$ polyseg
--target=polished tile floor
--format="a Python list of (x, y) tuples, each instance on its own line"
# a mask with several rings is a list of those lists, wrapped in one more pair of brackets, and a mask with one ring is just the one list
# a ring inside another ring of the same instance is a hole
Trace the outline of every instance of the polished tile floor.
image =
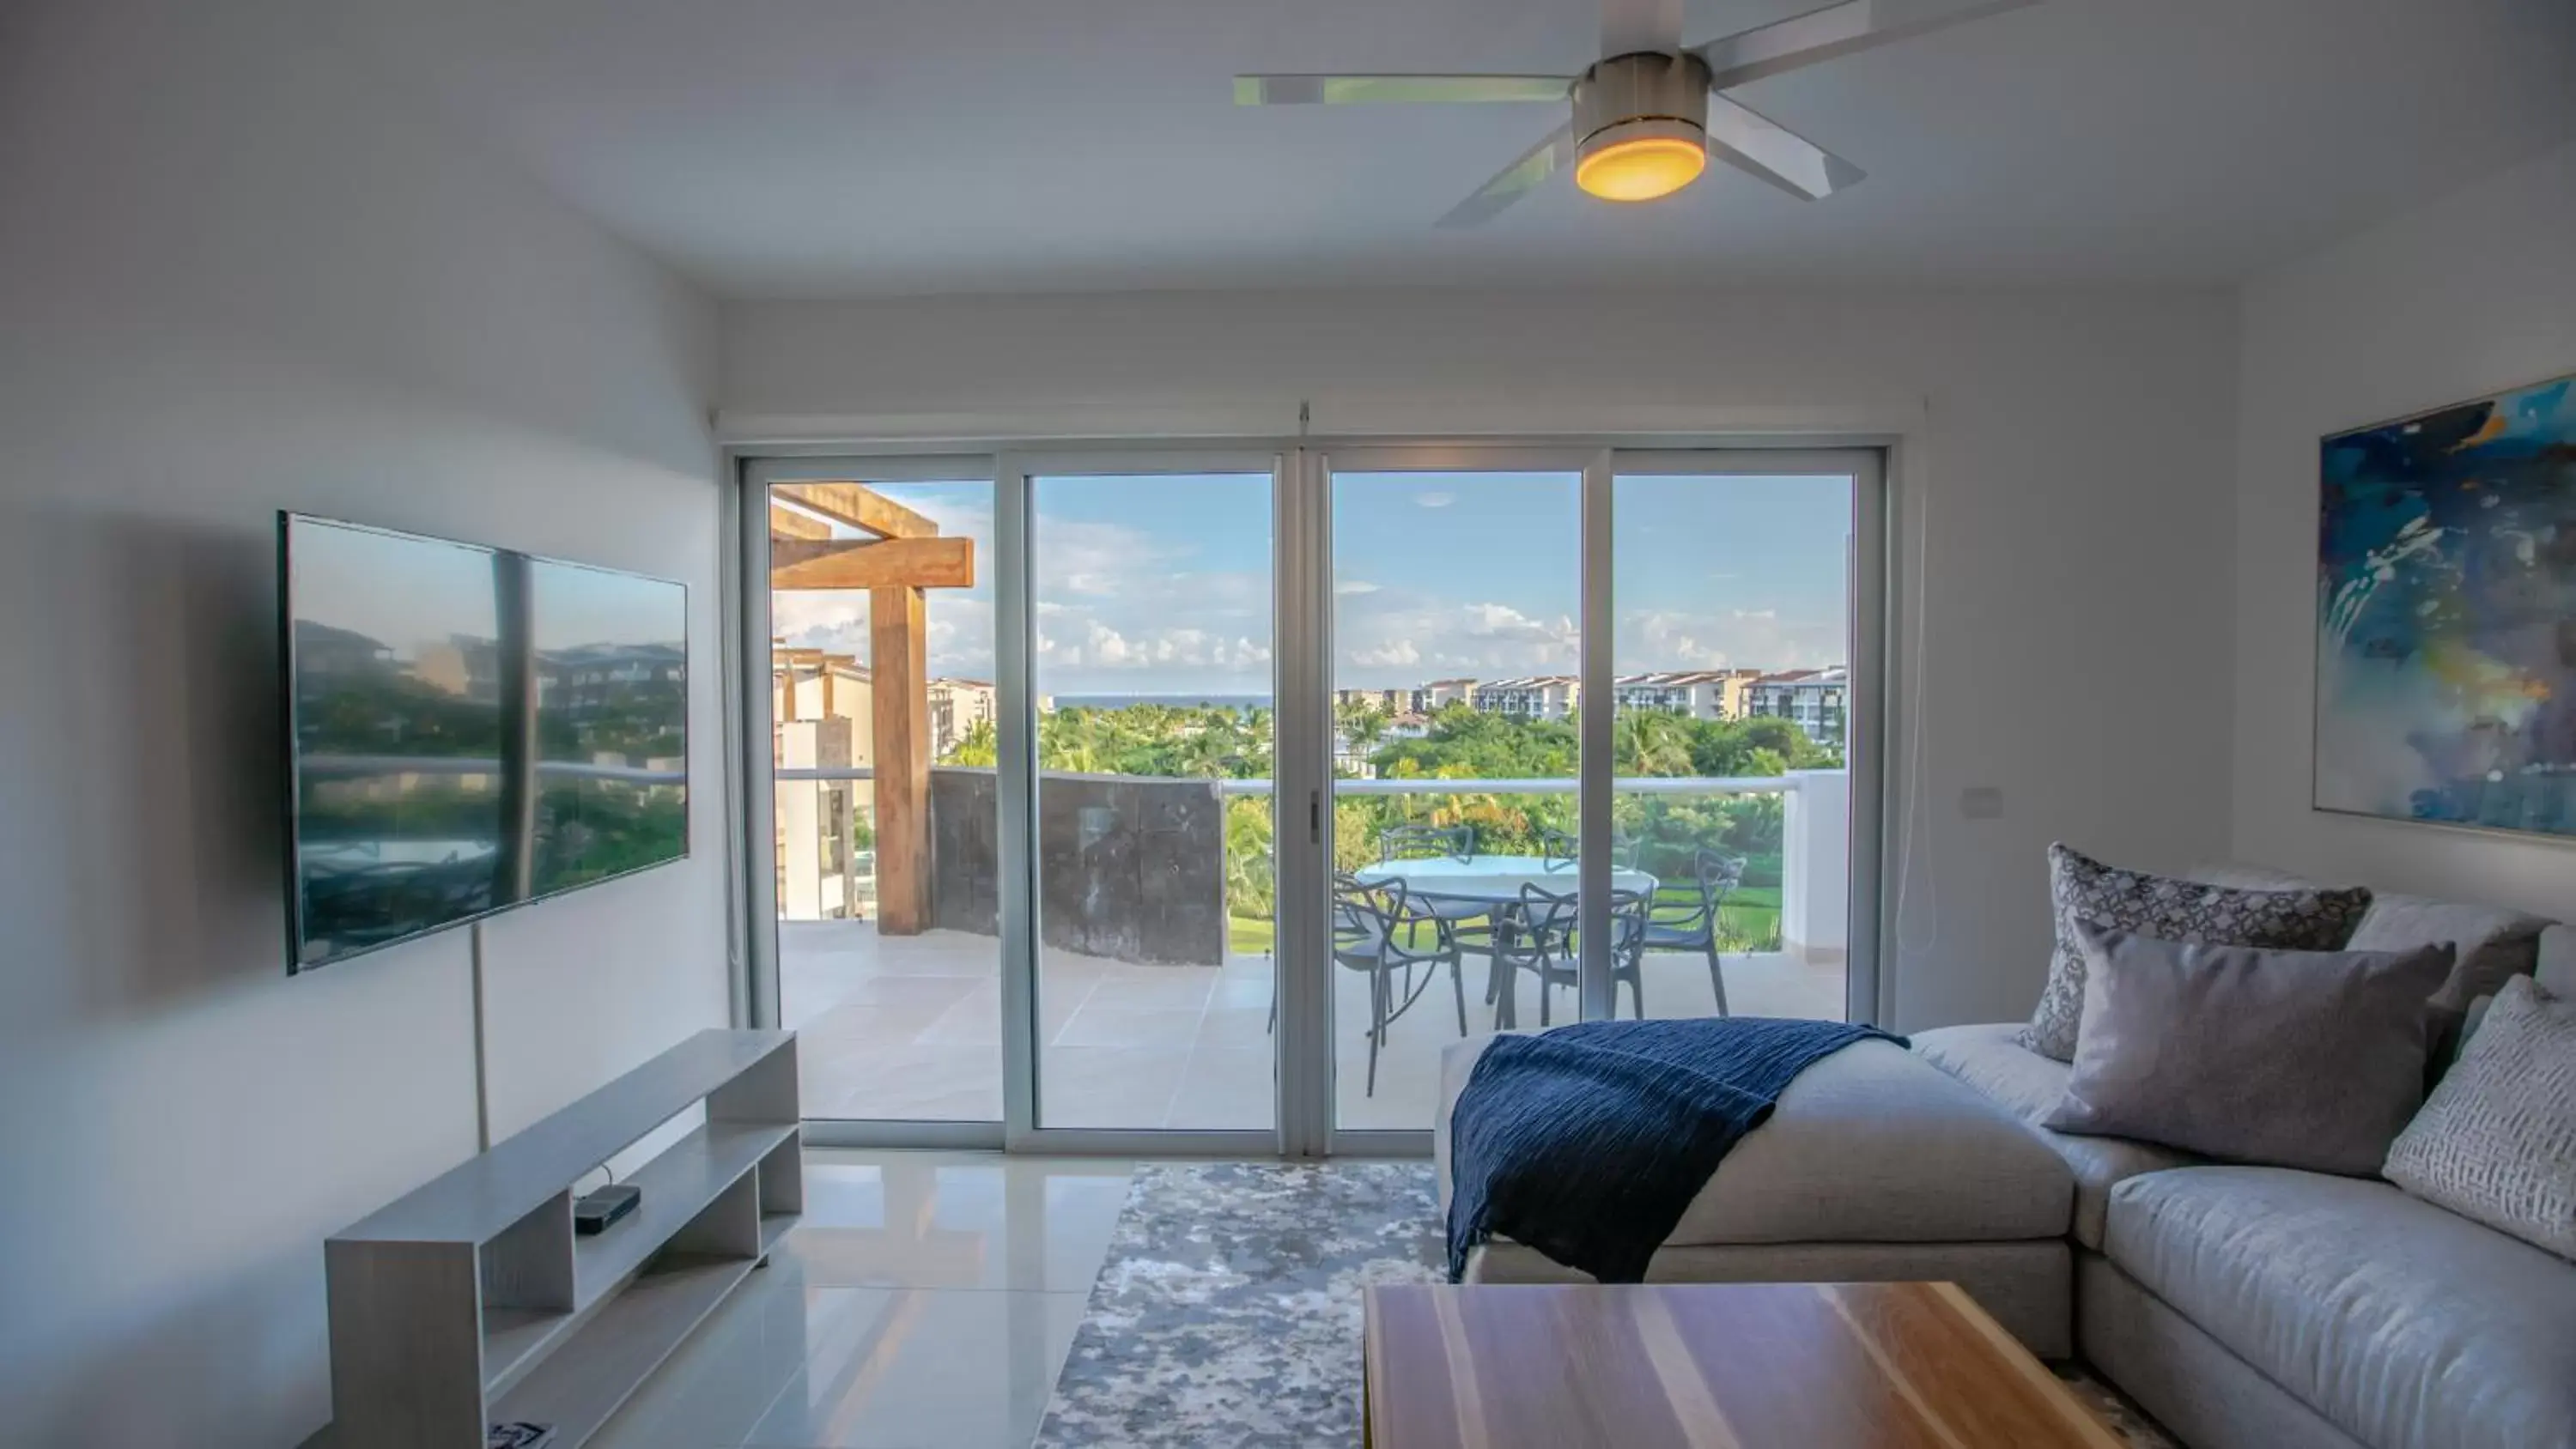
[(721, 1307), (592, 1443), (611, 1449), (1027, 1449), (1038, 1428), (1124, 1203), (1132, 1164), (1121, 1161), (988, 1155), (814, 1150), (807, 1155), (805, 1214), (762, 1270)]
[[(804, 1111), (811, 1117), (994, 1121), (1001, 1116), (1001, 1041), (998, 945), (994, 938), (949, 931), (881, 938), (870, 921), (781, 922), (780, 988), (783, 1024), (799, 1032)], [(1039, 1085), (1043, 1126), (1098, 1128), (1269, 1128), (1274, 1121), (1273, 1052), (1268, 1030), (1275, 967), (1268, 955), (1234, 955), (1221, 967), (1135, 965), (1048, 948), (1041, 964)], [(1456, 1001), (1444, 980), (1392, 1024), (1369, 1089), (1369, 994), (1364, 976), (1339, 970), (1334, 990), (1337, 1115), (1350, 1128), (1428, 1128), (1435, 1108), (1439, 1049), (1459, 1036)], [(1737, 1014), (1842, 1019), (1844, 968), (1766, 952), (1725, 958), (1729, 1004)], [(1704, 1017), (1716, 1006), (1703, 956), (1654, 951), (1644, 962), (1647, 1013), (1660, 1017)], [(1494, 1010), (1483, 1002), (1483, 964), (1471, 957), (1465, 983), (1468, 1030), (1491, 1030)], [(1538, 987), (1523, 973), (1515, 999), (1521, 1025), (1539, 1024)], [(1558, 1021), (1573, 1006), (1571, 990), (1557, 990)]]

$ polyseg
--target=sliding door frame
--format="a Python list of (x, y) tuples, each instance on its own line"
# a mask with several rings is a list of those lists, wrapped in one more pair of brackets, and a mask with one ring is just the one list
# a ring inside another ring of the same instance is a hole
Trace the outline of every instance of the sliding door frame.
[[(1732, 445), (1690, 449), (1645, 448), (1613, 450), (1595, 518), (1587, 511), (1586, 569), (1612, 573), (1614, 479), (1625, 476), (1833, 477), (1852, 480), (1851, 531), (1847, 547), (1845, 613), (1848, 648), (1844, 753), (1849, 805), (1845, 1017), (1853, 1022), (1878, 1024), (1890, 1010), (1882, 995), (1879, 953), (1887, 768), (1885, 743), (1892, 683), (1889, 638), (1896, 624), (1891, 608), (1887, 458), (1883, 448), (1761, 447)], [(1587, 1018), (1609, 1016), (1614, 982), (1588, 972), (1583, 978)], [(1585, 853), (1603, 857), (1601, 894), (1606, 906), (1610, 822), (1604, 809), (1599, 843), (1585, 836)], [(1606, 594), (1598, 602), (1605, 623), (1599, 648), (1606, 657), (1613, 599)], [(1606, 749), (1613, 711), (1598, 711)], [(1604, 658), (1601, 687), (1607, 697), (1613, 672)]]
[[(743, 459), (738, 529), (742, 566), (739, 713), (742, 735), (737, 756), (744, 781), (737, 795), (747, 847), (743, 852), (747, 914), (743, 952), (752, 1025), (775, 1030), (781, 1023), (776, 885), (775, 703), (769, 686), (772, 633), (770, 491), (773, 484), (807, 481), (886, 483), (972, 480), (994, 476), (995, 456), (989, 452), (944, 453), (917, 449), (879, 457), (845, 452)], [(826, 1118), (808, 1116), (803, 1135), (808, 1145), (968, 1149), (998, 1149), (1006, 1144), (1005, 1124), (996, 1121)], [(1011, 972), (1004, 957), (1001, 969), (1006, 991)]]
[[(1322, 700), (1329, 701), (1333, 685), (1332, 486), (1336, 474), (1453, 472), (1574, 475), (1587, 544), (1579, 552), (1583, 679), (1589, 697), (1595, 587), (1607, 581), (1596, 577), (1588, 541), (1594, 496), (1606, 493), (1608, 449), (1598, 445), (1501, 441), (1423, 443), (1376, 441), (1318, 446), (1309, 450), (1322, 552), (1322, 606), (1309, 624)], [(1608, 811), (1599, 810), (1602, 848), (1593, 847), (1594, 760), (1608, 762), (1608, 727), (1602, 724), (1598, 751), (1588, 713), (1580, 721), (1578, 804), (1580, 855), (1578, 863), (1579, 983), (1606, 972)], [(1343, 1128), (1338, 1123), (1337, 1069), (1332, 1018), (1330, 953), (1320, 950), (1319, 1031), (1331, 1048), (1319, 1062), (1324, 1153), (1339, 1156), (1422, 1156), (1431, 1151), (1431, 1123), (1415, 1129)], [(1325, 888), (1295, 907), (1283, 895), (1279, 914), (1311, 917), (1320, 933), (1328, 924), (1333, 782), (1327, 765), (1320, 790), (1322, 829), (1310, 847), (1317, 852)], [(1321, 727), (1329, 762), (1330, 708), (1325, 705)]]
[[(1273, 520), (1278, 520), (1296, 449), (1282, 446), (1178, 443), (1005, 449), (996, 458), (995, 608), (999, 782), (1003, 806), (999, 838), (1005, 1085), (1004, 1145), (1007, 1151), (1079, 1154), (1258, 1156), (1293, 1155), (1279, 1126), (1298, 1060), (1285, 996), (1274, 1041), (1274, 1125), (1258, 1129), (1194, 1129), (1057, 1127), (1043, 1126), (1043, 1043), (1039, 1039), (1042, 940), (1036, 838), (1038, 798), (1035, 584), (1035, 489), (1041, 477), (1103, 477), (1190, 474), (1265, 474), (1271, 479)], [(1271, 557), (1274, 574), (1273, 660), (1274, 841), (1280, 839), (1284, 814), (1278, 782), (1281, 629), (1280, 541), (1274, 532)], [(1274, 991), (1287, 974), (1285, 950), (1274, 950)]]
[[(773, 483), (824, 479), (895, 482), (991, 478), (995, 513), (993, 581), (996, 650), (1003, 1121), (809, 1120), (805, 1140), (816, 1146), (1000, 1148), (1016, 1152), (1263, 1156), (1413, 1156), (1428, 1153), (1431, 1130), (1338, 1129), (1329, 932), (1333, 651), (1332, 475), (1338, 471), (1567, 472), (1581, 475), (1578, 828), (1581, 943), (1577, 999), (1585, 1020), (1612, 1014), (1607, 942), (1614, 786), (1615, 477), (1654, 474), (1851, 477), (1854, 493), (1848, 600), (1851, 649), (1845, 762), (1850, 775), (1848, 1019), (1879, 1022), (1893, 1011), (1893, 986), (1881, 969), (1883, 925), (1895, 907), (1881, 891), (1897, 847), (1885, 828), (1897, 774), (1889, 754), (1901, 641), (1891, 476), (1899, 438), (1707, 437), (1628, 447), (1604, 437), (1459, 440), (1279, 438), (1135, 443), (1070, 441), (1021, 444), (795, 445), (740, 450), (739, 746), (727, 753), (742, 830), (743, 993), (754, 1025), (780, 1021), (776, 925), (773, 712), (766, 665), (770, 644), (768, 488)], [(1273, 483), (1274, 826), (1276, 883), (1276, 1125), (1260, 1131), (1040, 1126), (1035, 637), (1031, 528), (1037, 476), (1266, 472)]]

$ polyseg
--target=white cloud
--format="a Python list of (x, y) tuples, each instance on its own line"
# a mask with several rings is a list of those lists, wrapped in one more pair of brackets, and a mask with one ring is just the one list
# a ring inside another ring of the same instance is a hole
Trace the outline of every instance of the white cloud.
[[(1270, 682), (1273, 580), (1266, 565), (1240, 569), (1193, 568), (1195, 550), (1145, 528), (1040, 517), (1036, 527), (1039, 688), (1050, 694), (1187, 691), (1261, 692)], [(1480, 677), (1573, 672), (1579, 665), (1577, 620), (1533, 600), (1485, 573), (1470, 572), (1476, 596), (1461, 597), (1400, 580), (1345, 578), (1334, 583), (1337, 682), (1352, 685), (1406, 684), (1455, 675)], [(1842, 612), (1829, 601), (1738, 593), (1731, 602), (1766, 606), (1635, 609), (1618, 618), (1613, 645), (1620, 671), (1722, 667), (1797, 668), (1847, 662)], [(994, 650), (989, 510), (926, 509), (950, 533), (976, 538), (982, 587), (931, 592), (929, 662), (933, 673), (992, 678)], [(795, 642), (866, 656), (868, 608), (865, 593), (818, 591), (776, 595), (773, 631)], [(1456, 494), (1417, 494), (1421, 507), (1449, 506)]]
[(1464, 605), (1461, 612), (1469, 632), (1479, 637), (1524, 641), (1535, 644), (1579, 643), (1579, 631), (1573, 621), (1561, 616), (1552, 623), (1534, 618), (1508, 605), (1486, 602)]
[(1576, 663), (1578, 635), (1570, 619), (1544, 620), (1497, 602), (1466, 603), (1391, 587), (1338, 601), (1335, 632), (1340, 669), (1372, 671), (1372, 681), (1411, 682), (1388, 676), (1397, 671), (1488, 676), (1571, 671)]
[(1843, 621), (1837, 618), (1784, 619), (1776, 609), (1738, 609), (1705, 613), (1663, 610), (1638, 610), (1619, 617), (1613, 644), (1617, 669), (1622, 673), (1693, 668), (1757, 667), (1770, 670), (1818, 667), (1848, 662)]

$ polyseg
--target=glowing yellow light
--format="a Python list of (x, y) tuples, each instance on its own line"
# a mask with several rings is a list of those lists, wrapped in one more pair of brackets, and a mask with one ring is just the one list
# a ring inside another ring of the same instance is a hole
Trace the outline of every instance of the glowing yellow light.
[(1574, 177), (1581, 190), (1605, 200), (1632, 202), (1652, 200), (1669, 195), (1691, 184), (1706, 168), (1706, 156), (1703, 144), (1671, 136), (1645, 136), (1611, 142), (1581, 157)]

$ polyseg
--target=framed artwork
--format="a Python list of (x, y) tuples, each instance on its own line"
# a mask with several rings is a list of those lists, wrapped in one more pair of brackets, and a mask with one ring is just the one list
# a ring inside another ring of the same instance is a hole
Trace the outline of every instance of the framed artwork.
[(2576, 838), (2576, 375), (2324, 438), (2321, 454), (2314, 802), (2319, 810)]

